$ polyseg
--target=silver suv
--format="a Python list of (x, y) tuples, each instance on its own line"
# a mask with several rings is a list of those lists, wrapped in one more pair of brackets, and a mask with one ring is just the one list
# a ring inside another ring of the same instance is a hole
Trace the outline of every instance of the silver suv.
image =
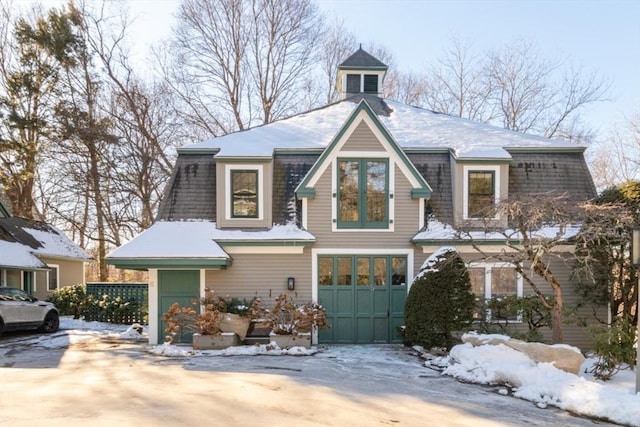
[(59, 314), (53, 303), (41, 301), (20, 289), (8, 287), (0, 287), (0, 334), (4, 331), (30, 329), (38, 329), (43, 332), (50, 333), (57, 331), (59, 327)]

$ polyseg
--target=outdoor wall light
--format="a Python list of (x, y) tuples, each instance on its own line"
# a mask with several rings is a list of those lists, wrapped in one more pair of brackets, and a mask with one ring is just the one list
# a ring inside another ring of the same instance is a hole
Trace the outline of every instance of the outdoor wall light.
[(288, 278), (287, 279), (287, 289), (291, 291), (295, 289), (295, 279), (294, 277), (290, 277)]

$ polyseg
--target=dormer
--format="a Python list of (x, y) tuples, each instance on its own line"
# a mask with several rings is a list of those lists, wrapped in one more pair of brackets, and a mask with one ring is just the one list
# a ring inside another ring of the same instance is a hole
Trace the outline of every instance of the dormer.
[(354, 53), (338, 66), (336, 89), (340, 96), (341, 100), (353, 95), (360, 93), (365, 93), (380, 96), (382, 95), (382, 85), (388, 68), (389, 67), (364, 50), (360, 46), (359, 50)]

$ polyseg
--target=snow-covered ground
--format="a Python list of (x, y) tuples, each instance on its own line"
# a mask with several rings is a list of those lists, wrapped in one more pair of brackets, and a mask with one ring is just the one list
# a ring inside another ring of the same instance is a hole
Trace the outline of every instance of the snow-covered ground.
[[(462, 344), (453, 348), (449, 356), (426, 362), (427, 366), (437, 365), (443, 368), (443, 373), (464, 381), (482, 384), (505, 384), (504, 394), (512, 393), (516, 397), (532, 401), (540, 407), (551, 405), (579, 414), (605, 419), (628, 426), (640, 427), (640, 394), (635, 394), (635, 371), (624, 370), (615, 375), (611, 381), (603, 382), (596, 379), (589, 373), (589, 368), (595, 361), (588, 358), (578, 376), (557, 369), (549, 363), (535, 363), (521, 353), (502, 345), (486, 345), (474, 347), (469, 344)], [(142, 340), (146, 339), (146, 331), (138, 332), (139, 328), (95, 322), (88, 322), (62, 317), (61, 322), (61, 331), (52, 335), (35, 335), (0, 341), (0, 346), (4, 347), (16, 341), (44, 347), (58, 348), (100, 337), (104, 338)], [(281, 350), (275, 346), (246, 346), (214, 351), (195, 351), (189, 346), (172, 346), (164, 344), (148, 348), (151, 353), (164, 356), (175, 357), (198, 358), (200, 364), (205, 363), (206, 357), (246, 355), (314, 355), (318, 348)], [(386, 359), (375, 362), (386, 362), (391, 370), (395, 368)]]

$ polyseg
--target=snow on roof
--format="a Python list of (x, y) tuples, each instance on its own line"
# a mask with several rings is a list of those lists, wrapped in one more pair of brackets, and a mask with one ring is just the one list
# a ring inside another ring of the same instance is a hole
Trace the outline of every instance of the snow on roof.
[(33, 254), (33, 250), (29, 247), (20, 243), (0, 240), (0, 267), (21, 268), (46, 268), (46, 265)]
[[(379, 119), (403, 149), (451, 149), (457, 158), (509, 159), (510, 155), (504, 148), (543, 148), (552, 149), (571, 148), (575, 149), (580, 147), (570, 143), (508, 130), (478, 122), (439, 113), (389, 100), (383, 100), (392, 111), (389, 116), (379, 115)], [(182, 147), (184, 150), (219, 149), (218, 157), (253, 156), (272, 156), (274, 149), (292, 148), (305, 149), (326, 147), (342, 127), (357, 104), (350, 100), (347, 100), (268, 124)]]
[[(427, 222), (425, 229), (419, 232), (413, 237), (412, 241), (451, 241), (452, 239), (467, 240), (505, 240), (506, 236), (513, 240), (519, 240), (521, 235), (513, 229), (507, 229), (499, 232), (469, 231), (457, 230), (450, 225), (441, 222), (431, 217)], [(529, 233), (531, 238), (547, 239), (551, 239), (555, 238), (563, 240), (574, 238), (580, 232), (581, 228), (580, 224), (562, 227), (549, 225)]]
[(276, 226), (268, 230), (260, 231), (220, 230), (216, 228), (216, 223), (208, 221), (159, 221), (127, 243), (111, 252), (107, 258), (216, 258), (229, 258), (229, 256), (216, 241), (273, 240), (315, 240), (314, 236), (294, 225)]
[(92, 257), (73, 242), (63, 233), (54, 227), (49, 225), (53, 232), (49, 232), (25, 227), (23, 231), (31, 235), (42, 244), (42, 248), (34, 249), (32, 251), (35, 255), (58, 258), (68, 258), (90, 260)]
[(0, 239), (0, 266), (12, 268), (46, 268), (47, 266), (39, 257), (80, 260), (90, 260), (91, 256), (74, 243), (63, 233), (49, 224), (37, 221), (32, 221), (17, 217), (3, 218), (3, 230), (12, 238), (6, 239)]

